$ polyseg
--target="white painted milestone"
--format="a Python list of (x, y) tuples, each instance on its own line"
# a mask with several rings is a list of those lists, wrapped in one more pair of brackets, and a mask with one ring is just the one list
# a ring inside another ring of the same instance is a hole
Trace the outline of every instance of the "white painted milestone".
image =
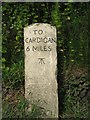
[(57, 53), (56, 49), (57, 45), (56, 29), (55, 27), (50, 25), (51, 24), (40, 23), (36, 23), (24, 28), (24, 40), (25, 58), (25, 97), (30, 103), (31, 104), (35, 103), (42, 108), (43, 108), (46, 114), (47, 115), (41, 117), (54, 118), (58, 118), (58, 98), (57, 73), (56, 75), (57, 69)]

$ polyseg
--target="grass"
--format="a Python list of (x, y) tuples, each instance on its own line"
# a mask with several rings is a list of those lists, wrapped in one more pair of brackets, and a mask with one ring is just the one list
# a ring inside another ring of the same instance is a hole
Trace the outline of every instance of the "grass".
[[(15, 64), (10, 68), (5, 69), (3, 76), (4, 76), (3, 87), (3, 105), (2, 114), (3, 118), (41, 118), (41, 117), (46, 115), (45, 113), (46, 111), (40, 107), (38, 103), (30, 104), (29, 104), (27, 100), (25, 100), (24, 93), (24, 85), (22, 81), (24, 81), (24, 74), (23, 70), (22, 63), (21, 61), (19, 65), (19, 63)], [(79, 118), (88, 119), (88, 102), (87, 98), (88, 86), (88, 79), (86, 70), (83, 69), (79, 67), (80, 68), (76, 67), (75, 68), (71, 68), (64, 71), (67, 72), (63, 74), (65, 74), (65, 78), (63, 82), (63, 86), (62, 87), (61, 92), (63, 95), (63, 109), (61, 114), (60, 115), (61, 118)], [(31, 109), (29, 112), (27, 108), (28, 108), (28, 105), (31, 105)], [(62, 102), (61, 100), (60, 102)]]
[(14, 118), (12, 117), (18, 118), (16, 117), (22, 118), (24, 114), (24, 109), (26, 102), (25, 104), (24, 93), (24, 89), (22, 88), (19, 89), (21, 90), (13, 90), (11, 89), (7, 90), (7, 94), (5, 89), (5, 92), (4, 90), (3, 97), (3, 111), (2, 112), (4, 117), (7, 118)]
[[(29, 102), (25, 99), (24, 94), (24, 89), (23, 87), (18, 90), (15, 90), (11, 89), (11, 90), (9, 89), (8, 93), (4, 93), (3, 100), (3, 110), (2, 112), (3, 118), (39, 118), (45, 115), (45, 114), (44, 110), (40, 107), (39, 107), (38, 103), (31, 104), (31, 106), (30, 106)], [(31, 107), (31, 109), (32, 110), (28, 111), (27, 107), (28, 109), (28, 104), (30, 108)]]
[(63, 111), (61, 117), (64, 118), (77, 118), (88, 119), (89, 110), (88, 109), (89, 104), (88, 101), (89, 86), (88, 77), (88, 72), (85, 68), (74, 66), (70, 68), (68, 67), (67, 71), (66, 69), (65, 72), (65, 78), (63, 82), (63, 85), (61, 90), (64, 91), (63, 100)]

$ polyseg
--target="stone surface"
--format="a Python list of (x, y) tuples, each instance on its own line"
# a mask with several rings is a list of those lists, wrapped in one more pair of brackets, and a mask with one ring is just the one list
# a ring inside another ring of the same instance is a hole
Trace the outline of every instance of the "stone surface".
[(48, 24), (40, 23), (36, 23), (24, 28), (24, 39), (25, 57), (25, 95), (26, 99), (30, 101), (30, 103), (35, 103), (39, 105), (40, 107), (44, 108), (45, 112), (46, 112), (46, 116), (42, 116), (42, 117), (53, 118), (57, 118), (58, 116), (58, 98), (57, 79), (57, 57), (56, 44), (57, 40), (56, 33), (56, 29), (55, 27)]

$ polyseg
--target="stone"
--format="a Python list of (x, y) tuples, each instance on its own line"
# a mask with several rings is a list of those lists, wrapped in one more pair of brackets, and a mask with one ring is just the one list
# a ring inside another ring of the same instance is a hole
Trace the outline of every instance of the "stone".
[(42, 108), (43, 108), (46, 114), (45, 116), (42, 116), (42, 118), (58, 118), (58, 94), (57, 75), (57, 51), (56, 46), (57, 48), (57, 42), (56, 29), (55, 27), (50, 25), (51, 24), (43, 23), (35, 23), (24, 28), (24, 41), (25, 59), (25, 98), (31, 103), (29, 104), (33, 104), (35, 103)]

